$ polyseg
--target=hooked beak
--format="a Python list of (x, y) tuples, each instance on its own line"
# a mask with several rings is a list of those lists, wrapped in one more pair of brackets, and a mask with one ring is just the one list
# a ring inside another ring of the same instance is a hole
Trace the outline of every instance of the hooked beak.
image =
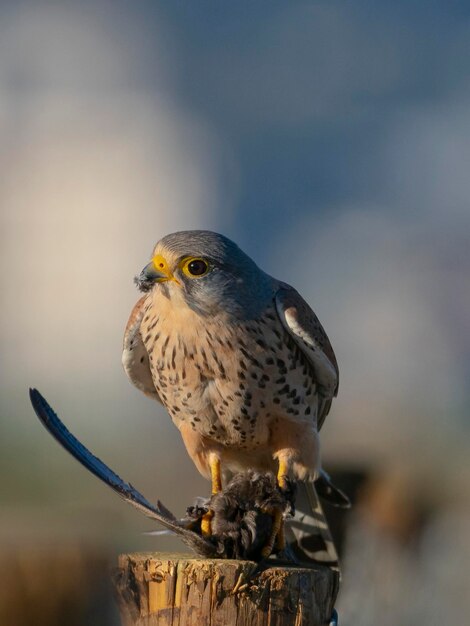
[(157, 255), (144, 267), (139, 276), (134, 279), (140, 291), (146, 292), (151, 290), (155, 283), (159, 283), (169, 281), (173, 281), (180, 285), (178, 280), (174, 276), (169, 268), (168, 264), (164, 258), (160, 255)]

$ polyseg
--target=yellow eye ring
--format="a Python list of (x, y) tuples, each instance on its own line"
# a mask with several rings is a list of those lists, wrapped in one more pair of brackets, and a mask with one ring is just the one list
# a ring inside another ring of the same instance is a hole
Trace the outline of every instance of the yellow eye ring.
[(207, 274), (210, 268), (209, 264), (205, 259), (197, 257), (191, 257), (184, 259), (181, 263), (181, 269), (183, 273), (187, 276), (191, 278), (199, 278)]

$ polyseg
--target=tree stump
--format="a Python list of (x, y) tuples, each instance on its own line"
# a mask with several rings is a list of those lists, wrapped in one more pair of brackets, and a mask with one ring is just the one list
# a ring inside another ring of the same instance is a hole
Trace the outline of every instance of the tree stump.
[(324, 566), (318, 566), (314, 568), (284, 567), (270, 564), (259, 572), (255, 562), (221, 559), (204, 559), (182, 554), (152, 553), (121, 554), (115, 577), (115, 583), (123, 626), (308, 626), (324, 626), (329, 624), (339, 586), (339, 574)]

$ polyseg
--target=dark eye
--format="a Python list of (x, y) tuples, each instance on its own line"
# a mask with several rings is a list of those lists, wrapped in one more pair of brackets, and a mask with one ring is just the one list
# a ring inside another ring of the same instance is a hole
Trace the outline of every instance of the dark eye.
[(201, 276), (205, 274), (208, 270), (208, 266), (207, 262), (202, 259), (195, 259), (190, 261), (187, 265), (187, 270), (190, 275), (195, 276)]

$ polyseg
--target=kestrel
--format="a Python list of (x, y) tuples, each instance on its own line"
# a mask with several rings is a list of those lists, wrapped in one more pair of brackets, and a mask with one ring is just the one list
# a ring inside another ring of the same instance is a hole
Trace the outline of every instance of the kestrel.
[[(188, 453), (201, 474), (212, 481), (212, 494), (221, 491), (223, 473), (251, 470), (275, 472), (280, 488), (284, 487), (288, 476), (307, 483), (310, 493), (321, 471), (319, 438), (318, 434), (338, 390), (338, 365), (328, 337), (314, 312), (295, 289), (265, 273), (234, 243), (222, 235), (207, 231), (184, 231), (167, 235), (156, 244), (151, 260), (135, 281), (143, 294), (132, 311), (124, 334), (123, 364), (128, 377), (139, 389), (165, 406), (180, 431)], [(210, 533), (210, 520), (206, 519), (203, 531)], [(277, 532), (282, 523), (278, 518), (274, 525)]]

